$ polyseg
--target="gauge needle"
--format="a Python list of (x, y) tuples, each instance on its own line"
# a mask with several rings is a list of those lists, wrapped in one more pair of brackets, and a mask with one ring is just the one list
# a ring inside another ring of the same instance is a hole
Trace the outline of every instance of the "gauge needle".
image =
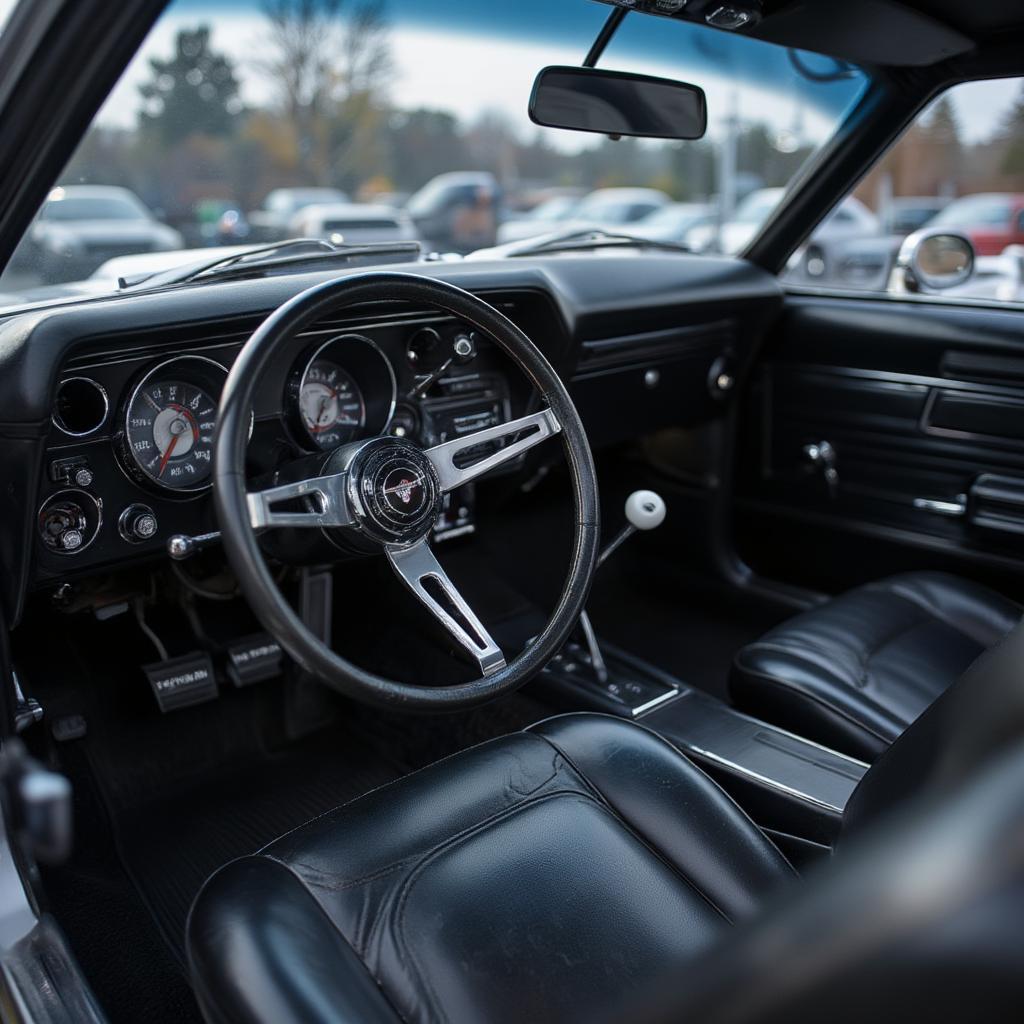
[(198, 427), (194, 419), (187, 409), (179, 405), (173, 404), (169, 406), (179, 412), (186, 422), (186, 429), (191, 429), (194, 441), (198, 443), (199, 437), (199, 432)]
[(157, 476), (161, 477), (181, 435), (176, 433), (172, 437), (165, 451), (161, 460)]

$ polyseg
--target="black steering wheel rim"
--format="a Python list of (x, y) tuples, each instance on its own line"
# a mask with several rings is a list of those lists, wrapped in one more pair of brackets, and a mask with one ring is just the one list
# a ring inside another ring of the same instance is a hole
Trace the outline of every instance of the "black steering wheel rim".
[[(381, 706), (434, 711), (454, 710), (476, 705), (518, 688), (538, 672), (561, 649), (583, 610), (597, 560), (599, 537), (598, 502), (596, 474), (584, 427), (561, 379), (533, 343), (508, 319), (484, 301), (449, 283), (405, 273), (369, 272), (316, 285), (283, 304), (266, 319), (246, 343), (230, 372), (221, 397), (214, 446), (214, 498), (226, 555), (238, 579), (241, 590), (261, 623), (303, 669), (346, 696)], [(559, 600), (545, 628), (529, 646), (498, 671), (466, 683), (436, 686), (394, 681), (361, 669), (325, 645), (308, 629), (280, 591), (264, 559), (249, 515), (245, 471), (250, 416), (257, 385), (280, 346), (327, 314), (343, 307), (389, 300), (425, 305), (458, 318), (490, 337), (519, 366), (560, 423), (560, 437), (570, 473), (575, 511), (570, 567)]]

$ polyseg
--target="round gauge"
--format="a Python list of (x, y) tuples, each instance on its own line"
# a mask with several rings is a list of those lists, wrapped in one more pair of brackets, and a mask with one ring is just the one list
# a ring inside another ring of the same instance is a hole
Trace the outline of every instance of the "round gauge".
[(286, 419), (294, 439), (305, 449), (328, 451), (350, 442), (385, 433), (394, 412), (397, 394), (397, 383), (392, 365), (375, 342), (361, 335), (349, 334), (336, 337), (306, 352), (294, 366), (288, 380), (285, 398)]
[(133, 391), (124, 415), (122, 447), (129, 468), (134, 475), (163, 488), (181, 492), (192, 492), (209, 486), (212, 469), (212, 450), (218, 398), (226, 373), (220, 365), (200, 357), (182, 357), (160, 365), (147, 373)]
[(329, 359), (318, 358), (309, 364), (300, 386), (299, 408), (304, 428), (321, 449), (332, 449), (353, 439), (366, 425), (366, 407), (361, 390), (350, 373)]

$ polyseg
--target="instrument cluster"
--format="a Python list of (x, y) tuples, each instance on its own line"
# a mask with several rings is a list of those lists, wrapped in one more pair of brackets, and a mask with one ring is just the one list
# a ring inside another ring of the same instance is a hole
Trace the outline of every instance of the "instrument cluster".
[[(217, 529), (211, 500), (201, 500), (212, 488), (213, 452), (219, 402), (230, 367), (241, 348), (241, 340), (222, 340), (173, 355), (156, 353), (75, 360), (57, 387), (45, 480), (37, 503), (38, 575), (42, 579), (144, 553), (160, 554), (175, 537), (207, 534)], [(476, 335), (451, 321), (418, 318), (410, 323), (373, 324), (365, 329), (322, 331), (297, 339), (294, 349), (267, 373), (252, 415), (250, 450), (251, 471), (258, 476), (305, 454), (327, 452), (350, 442), (389, 433), (427, 445), (510, 418), (511, 400), (502, 362)], [(443, 527), (453, 534), (472, 531), (472, 495), (456, 495)]]

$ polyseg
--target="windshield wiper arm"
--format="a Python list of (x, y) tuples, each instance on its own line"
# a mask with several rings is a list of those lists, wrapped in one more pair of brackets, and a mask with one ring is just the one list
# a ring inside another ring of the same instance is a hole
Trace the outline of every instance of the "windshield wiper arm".
[(398, 254), (419, 257), (422, 253), (422, 247), (418, 241), (356, 244), (335, 244), (323, 239), (297, 238), (248, 249), (241, 252), (198, 263), (193, 263), (131, 280), (119, 279), (119, 289), (144, 285), (148, 289), (175, 285), (208, 279), (219, 279), (248, 276), (261, 270), (327, 259), (345, 260), (366, 256)]
[(625, 248), (638, 247), (690, 254), (691, 250), (683, 244), (649, 239), (626, 233), (613, 232), (591, 228), (570, 230), (499, 247), (500, 253), (506, 257), (522, 257), (556, 252), (598, 248), (620, 247)]

